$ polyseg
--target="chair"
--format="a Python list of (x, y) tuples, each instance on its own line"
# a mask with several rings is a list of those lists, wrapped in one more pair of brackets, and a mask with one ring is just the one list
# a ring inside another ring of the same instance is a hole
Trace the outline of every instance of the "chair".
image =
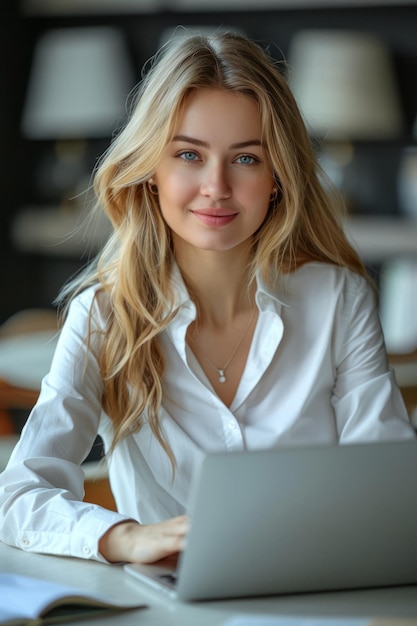
[(414, 351), (402, 354), (389, 354), (389, 362), (395, 372), (397, 381), (399, 386), (407, 409), (414, 425), (417, 430), (417, 347)]
[(38, 397), (41, 379), (48, 370), (55, 346), (57, 327), (56, 313), (52, 310), (46, 309), (27, 309), (13, 315), (0, 326), (0, 401), (1, 421), (7, 420), (7, 412), (15, 409), (30, 411)]

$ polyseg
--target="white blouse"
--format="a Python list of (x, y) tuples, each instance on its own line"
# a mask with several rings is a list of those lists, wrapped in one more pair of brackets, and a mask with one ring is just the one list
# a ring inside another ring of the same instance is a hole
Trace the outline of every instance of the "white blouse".
[[(173, 478), (170, 461), (146, 425), (120, 443), (109, 460), (109, 475), (118, 513), (82, 501), (84, 473), (80, 467), (99, 432), (107, 450), (112, 438), (112, 423), (101, 407), (103, 384), (96, 359), (102, 335), (94, 333), (89, 352), (85, 344), (94, 289), (88, 289), (74, 300), (60, 336), (49, 374), (43, 380), (40, 396), (5, 471), (0, 476), (0, 539), (25, 550), (103, 560), (98, 551), (98, 540), (110, 526), (128, 517), (150, 524), (185, 512), (192, 474), (205, 452), (244, 450), (291, 445), (329, 444), (411, 439), (415, 436), (393, 373), (388, 366), (375, 295), (366, 280), (348, 270), (313, 262), (285, 277), (279, 290), (271, 291), (259, 279), (256, 297), (259, 315), (245, 369), (230, 409), (219, 400), (185, 340), (187, 326), (195, 319), (196, 311), (176, 267), (173, 276), (179, 307), (178, 314), (160, 338), (166, 359), (160, 420), (178, 464)], [(103, 329), (108, 312), (107, 296), (100, 293), (92, 305), (92, 328)], [(265, 476), (265, 488), (273, 490), (274, 476)]]

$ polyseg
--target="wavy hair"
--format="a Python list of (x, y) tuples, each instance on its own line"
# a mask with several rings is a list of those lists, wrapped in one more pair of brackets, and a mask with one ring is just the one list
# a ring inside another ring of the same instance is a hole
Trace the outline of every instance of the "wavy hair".
[(254, 235), (248, 278), (249, 285), (258, 273), (271, 283), (284, 272), (290, 272), (308, 261), (332, 263), (366, 275), (363, 264), (346, 239), (341, 223), (342, 214), (341, 199), (332, 193), (317, 162), (311, 141), (280, 64), (258, 44), (237, 33), (221, 32), (210, 36), (194, 35), (176, 37), (153, 58), (138, 87), (128, 122), (113, 141), (95, 169), (94, 182), (98, 211), (104, 211), (112, 224), (112, 233), (103, 250), (87, 270), (66, 287), (65, 294), (72, 296), (97, 281), (109, 295), (111, 308), (99, 355), (99, 364), (104, 382), (103, 407), (114, 423), (114, 446), (125, 436), (140, 429), (146, 420), (175, 467), (175, 461), (158, 419), (162, 395), (161, 381), (164, 368), (164, 359), (157, 338), (175, 314), (170, 278), (174, 257), (170, 232), (162, 217), (156, 196), (152, 194), (147, 183), (157, 168), (165, 148), (172, 137), (185, 99), (194, 89), (217, 88), (246, 95), (257, 103), (261, 120), (262, 140), (272, 165), (279, 195), (270, 206), (265, 222)]

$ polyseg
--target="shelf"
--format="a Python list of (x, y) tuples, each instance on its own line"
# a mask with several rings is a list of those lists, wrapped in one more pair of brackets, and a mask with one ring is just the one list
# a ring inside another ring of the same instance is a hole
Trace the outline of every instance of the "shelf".
[(90, 223), (83, 211), (75, 207), (71, 209), (63, 209), (55, 206), (35, 207), (24, 207), (17, 215), (12, 223), (11, 234), (12, 241), (17, 250), (24, 253), (73, 258), (79, 258), (86, 252), (96, 253), (104, 244), (109, 232), (109, 222), (103, 213), (102, 220), (98, 223)]
[[(168, 7), (166, 0), (59, 0), (22, 0), (22, 13), (26, 16), (48, 16), (55, 15), (68, 16), (75, 15), (116, 14), (120, 15), (127, 14), (156, 13), (166, 10), (173, 12), (190, 11), (197, 12), (218, 10), (225, 11), (240, 11), (270, 9), (278, 10), (289, 9), (309, 9), (363, 7), (397, 6), (396, 0), (171, 0)], [(401, 5), (416, 5), (415, 0), (401, 0)]]
[(345, 231), (351, 243), (357, 250), (363, 259), (369, 263), (382, 263), (393, 258), (413, 256), (417, 258), (417, 219), (415, 220), (398, 217), (364, 216), (355, 216), (348, 219), (345, 224)]
[[(104, 218), (101, 224), (83, 228), (83, 216), (76, 210), (61, 210), (55, 207), (27, 207), (18, 213), (12, 227), (12, 240), (17, 249), (22, 252), (54, 256), (75, 257), (80, 255), (86, 248), (94, 252), (102, 246), (109, 232), (109, 224)], [(348, 218), (345, 224), (345, 230), (349, 240), (367, 263), (381, 263), (392, 258), (410, 256), (417, 257), (417, 220), (394, 217), (368, 216), (357, 216)]]

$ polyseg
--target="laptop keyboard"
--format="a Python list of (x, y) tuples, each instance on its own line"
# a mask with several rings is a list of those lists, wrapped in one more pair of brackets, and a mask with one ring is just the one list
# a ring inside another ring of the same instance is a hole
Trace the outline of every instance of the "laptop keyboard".
[(168, 573), (166, 574), (161, 574), (157, 576), (158, 579), (165, 584), (171, 587), (175, 587), (175, 586), (177, 582), (177, 575), (175, 574)]

